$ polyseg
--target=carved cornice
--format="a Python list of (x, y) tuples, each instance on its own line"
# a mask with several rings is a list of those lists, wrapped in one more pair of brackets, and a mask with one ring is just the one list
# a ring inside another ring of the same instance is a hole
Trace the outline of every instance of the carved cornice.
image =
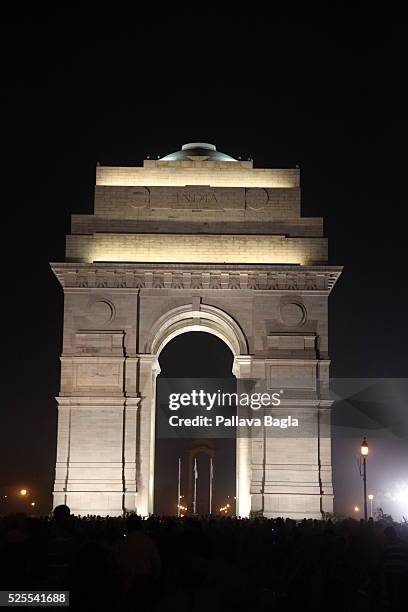
[(165, 264), (123, 264), (55, 263), (50, 266), (63, 287), (69, 289), (99, 288), (112, 289), (195, 289), (216, 289), (271, 291), (303, 291), (325, 293), (330, 293), (342, 271), (342, 267), (336, 266), (259, 265), (233, 265)]

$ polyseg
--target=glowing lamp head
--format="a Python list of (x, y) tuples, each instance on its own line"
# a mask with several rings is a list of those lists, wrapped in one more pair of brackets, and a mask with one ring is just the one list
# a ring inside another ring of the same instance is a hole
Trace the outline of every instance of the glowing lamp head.
[(361, 454), (364, 458), (365, 457), (368, 455), (369, 449), (368, 444), (365, 438), (364, 439), (361, 445)]
[(357, 506), (355, 506), (354, 509), (355, 512), (358, 512), (359, 511), (359, 507)]
[(22, 496), (26, 496), (27, 495), (27, 491), (26, 489), (22, 489), (21, 488), (20, 493)]
[(373, 494), (369, 494), (368, 497), (368, 498), (371, 502), (374, 498), (374, 495)]

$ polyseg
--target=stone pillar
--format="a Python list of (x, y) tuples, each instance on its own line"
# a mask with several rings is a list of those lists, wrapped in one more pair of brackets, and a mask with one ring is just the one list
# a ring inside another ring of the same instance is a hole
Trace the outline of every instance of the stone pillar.
[(125, 361), (125, 384), (124, 389), (126, 398), (124, 404), (123, 435), (123, 484), (124, 496), (123, 507), (124, 511), (136, 511), (137, 507), (137, 467), (138, 425), (138, 407), (140, 400), (137, 391), (137, 381), (138, 357), (134, 356), (128, 356)]
[(123, 511), (123, 451), (124, 399), (119, 397), (58, 397), (61, 424), (59, 428), (59, 438), (62, 442), (63, 451), (58, 453), (61, 460), (57, 462), (56, 478), (54, 494), (54, 506), (65, 502), (75, 514), (121, 515)]
[(334, 496), (332, 478), (331, 445), (331, 412), (332, 400), (321, 400), (319, 411), (319, 462), (322, 500), (321, 507), (323, 512), (333, 512), (333, 508)]
[(137, 435), (138, 431), (137, 424), (137, 414), (140, 398), (126, 398), (124, 408), (123, 465), (123, 477), (124, 499), (123, 507), (124, 511), (136, 511), (137, 507)]
[(148, 354), (141, 354), (139, 357), (139, 367), (138, 378), (140, 397), (138, 426), (139, 424), (137, 451), (137, 512), (143, 516), (147, 516), (153, 512), (154, 486), (155, 430), (156, 406), (156, 378), (160, 371), (160, 367), (156, 355)]
[[(237, 357), (234, 362), (234, 373), (237, 377), (237, 391), (253, 393), (280, 393), (281, 403), (279, 407), (269, 407), (254, 411), (249, 410), (249, 416), (262, 419), (267, 415), (282, 419), (298, 418), (299, 428), (280, 429), (272, 427), (250, 428), (245, 431), (240, 426), (237, 440), (237, 513), (245, 517), (252, 511), (259, 512), (268, 517), (287, 516), (294, 518), (321, 518), (323, 512), (331, 512), (333, 508), (333, 493), (331, 475), (330, 401), (326, 393), (328, 369), (323, 367), (322, 393), (320, 393), (320, 382), (317, 378), (319, 362), (262, 359), (251, 356)], [(290, 377), (279, 380), (280, 374), (290, 372)], [(301, 387), (310, 384), (310, 389)]]
[(58, 422), (57, 445), (57, 451), (55, 475), (55, 480), (53, 496), (53, 507), (66, 503), (66, 492), (68, 476), (69, 464), (70, 438), (70, 427), (71, 411), (70, 406), (65, 405), (63, 400), (56, 398), (58, 403)]
[(292, 429), (288, 434), (285, 430), (270, 430), (265, 433), (263, 487), (259, 487), (261, 491), (264, 515), (269, 517), (284, 516), (289, 516), (293, 518), (321, 518), (322, 506), (322, 495), (319, 426), (319, 406), (308, 404), (302, 406), (283, 403), (282, 408), (274, 412), (277, 417), (285, 418), (289, 415), (299, 420), (299, 433)]
[[(236, 514), (242, 517), (249, 517), (251, 509), (251, 440), (250, 435), (251, 433), (249, 428), (239, 428), (239, 435), (237, 432), (236, 445)], [(244, 380), (251, 378), (251, 371), (252, 357), (247, 355), (234, 357), (233, 372), (237, 379), (237, 390), (238, 396), (246, 390)]]

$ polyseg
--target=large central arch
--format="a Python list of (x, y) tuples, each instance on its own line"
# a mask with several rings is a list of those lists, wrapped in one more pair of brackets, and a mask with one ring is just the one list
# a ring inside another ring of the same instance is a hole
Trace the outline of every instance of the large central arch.
[[(160, 317), (151, 328), (146, 344), (146, 351), (142, 360), (145, 366), (141, 371), (141, 376), (150, 379), (150, 389), (145, 389), (150, 400), (149, 412), (150, 420), (145, 419), (147, 415), (142, 413), (140, 421), (140, 439), (149, 442), (149, 472), (148, 474), (146, 462), (141, 474), (141, 483), (147, 483), (147, 488), (142, 486), (138, 506), (139, 511), (146, 515), (153, 512), (154, 488), (155, 429), (156, 409), (156, 379), (160, 371), (158, 356), (165, 345), (178, 335), (194, 331), (210, 333), (223, 340), (232, 351), (234, 358), (232, 372), (238, 380), (244, 376), (251, 359), (248, 353), (248, 342), (242, 330), (236, 321), (224, 311), (213, 306), (199, 304), (197, 309), (191, 303), (170, 310)], [(241, 516), (249, 516), (251, 506), (250, 495), (250, 465), (249, 440), (241, 437), (237, 436), (236, 445), (236, 478), (237, 514)], [(150, 435), (145, 434), (148, 427)]]
[(193, 310), (192, 304), (188, 304), (172, 309), (158, 319), (151, 329), (146, 346), (146, 353), (154, 354), (158, 356), (165, 345), (172, 339), (180, 334), (192, 331), (198, 331), (210, 333), (216, 336), (222, 340), (229, 346), (235, 357), (244, 355), (248, 355), (248, 344), (243, 332), (237, 323), (232, 317), (222, 310), (213, 306), (200, 304), (199, 309)]

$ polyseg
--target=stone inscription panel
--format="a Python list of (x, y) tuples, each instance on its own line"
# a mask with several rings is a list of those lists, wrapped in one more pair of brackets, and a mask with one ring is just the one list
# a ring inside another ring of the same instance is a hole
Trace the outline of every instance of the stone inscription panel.
[(199, 187), (195, 186), (193, 187), (180, 187), (176, 188), (158, 187), (150, 187), (150, 209), (217, 209), (245, 209), (245, 190), (241, 188), (221, 188)]
[(79, 390), (105, 388), (111, 388), (120, 391), (123, 386), (123, 362), (107, 362), (96, 360), (94, 361), (78, 361), (74, 363), (74, 389)]
[(135, 217), (142, 216), (153, 211), (193, 211), (200, 210), (233, 212), (246, 211), (254, 213), (276, 209), (277, 213), (282, 207), (289, 216), (299, 215), (300, 193), (298, 189), (276, 188), (252, 188), (197, 186), (188, 186), (165, 187), (161, 186), (109, 187), (96, 186), (95, 195), (95, 213), (99, 216), (115, 218)]
[(87, 332), (77, 332), (75, 335), (75, 343), (77, 354), (91, 354), (95, 355), (100, 354), (111, 355), (123, 355), (124, 351), (123, 346), (124, 331), (103, 331)]
[(291, 365), (271, 364), (267, 369), (267, 389), (302, 389), (315, 390), (316, 386), (316, 369), (315, 365)]

